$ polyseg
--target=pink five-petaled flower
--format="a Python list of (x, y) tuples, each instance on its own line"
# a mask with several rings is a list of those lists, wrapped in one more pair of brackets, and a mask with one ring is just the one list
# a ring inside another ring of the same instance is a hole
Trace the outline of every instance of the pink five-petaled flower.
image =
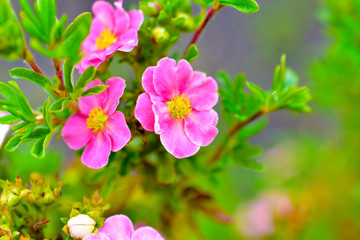
[(206, 146), (213, 141), (218, 132), (216, 127), (218, 120), (218, 114), (212, 109), (216, 104), (218, 100), (218, 86), (215, 80), (201, 72), (194, 71), (189, 63), (185, 60), (179, 60), (178, 66), (175, 60), (166, 57), (160, 60), (156, 67), (151, 67), (147, 68), (143, 75), (142, 84), (146, 92), (141, 94), (137, 101), (135, 112), (135, 117), (147, 131), (155, 131), (155, 133), (160, 135), (160, 140), (167, 151), (177, 158), (184, 158), (194, 155), (200, 148), (200, 146)]
[(82, 240), (164, 240), (164, 238), (154, 229), (150, 227), (142, 227), (135, 230), (131, 221), (127, 216), (123, 215), (114, 215), (114, 216), (107, 218), (104, 223), (103, 227), (98, 229), (98, 233), (89, 234)]
[[(64, 140), (71, 149), (78, 150), (85, 146), (81, 159), (84, 165), (96, 169), (101, 168), (107, 165), (109, 156), (111, 151), (117, 152), (127, 144), (131, 137), (131, 133), (126, 123), (125, 118), (123, 113), (119, 111), (115, 111), (119, 103), (119, 99), (122, 95), (125, 87), (125, 80), (117, 77), (114, 77), (107, 80), (106, 83), (109, 87), (100, 94), (79, 98), (79, 106), (80, 112), (73, 115), (66, 121), (62, 131), (62, 136)], [(86, 89), (99, 85), (104, 85), (98, 78), (87, 86)]]
[(81, 73), (89, 66), (94, 65), (96, 69), (100, 64), (117, 51), (130, 52), (138, 43), (138, 35), (137, 33), (143, 22), (144, 16), (141, 10), (132, 10), (127, 13), (122, 6), (122, 0), (118, 0), (115, 4), (115, 10), (110, 3), (103, 1), (96, 1), (93, 5), (92, 10), (95, 16), (92, 22), (89, 36), (84, 41), (82, 45), (82, 50), (85, 55), (77, 67)]

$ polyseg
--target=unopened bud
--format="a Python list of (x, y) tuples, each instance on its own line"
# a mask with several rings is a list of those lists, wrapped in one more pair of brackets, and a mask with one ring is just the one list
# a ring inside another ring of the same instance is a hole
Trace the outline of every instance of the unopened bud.
[(153, 40), (158, 43), (160, 43), (164, 42), (168, 40), (170, 36), (167, 30), (163, 27), (158, 26), (153, 29)]
[(11, 191), (3, 191), (3, 192), (0, 198), (1, 205), (4, 205), (12, 207), (17, 205), (20, 201), (20, 197), (15, 194)]
[(77, 239), (81, 239), (83, 238), (94, 231), (96, 222), (91, 218), (88, 215), (82, 214), (75, 216), (68, 221), (67, 225), (70, 232), (71, 237)]

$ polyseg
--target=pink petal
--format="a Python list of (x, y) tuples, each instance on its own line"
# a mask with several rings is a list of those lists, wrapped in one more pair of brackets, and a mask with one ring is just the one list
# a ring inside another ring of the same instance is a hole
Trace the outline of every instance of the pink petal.
[(129, 30), (122, 34), (117, 40), (116, 45), (117, 50), (125, 52), (129, 52), (133, 50), (134, 47), (138, 45), (138, 34), (136, 30), (130, 29)]
[(127, 12), (121, 7), (118, 6), (120, 5), (115, 5), (116, 7), (115, 13), (114, 14), (115, 18), (115, 22), (114, 31), (115, 35), (119, 36), (128, 30), (128, 29), (130, 25), (130, 18)]
[(194, 72), (190, 84), (184, 92), (185, 97), (190, 98), (190, 103), (193, 109), (200, 111), (209, 110), (215, 106), (218, 101), (218, 86), (216, 81), (212, 77), (204, 78), (204, 73)]
[(119, 111), (115, 111), (112, 115), (110, 115), (106, 122), (105, 129), (104, 127), (104, 132), (110, 137), (111, 141), (111, 151), (115, 152), (120, 150), (121, 149), (128, 143), (131, 138), (131, 132), (129, 128), (126, 123), (124, 114), (123, 113)]
[(206, 111), (200, 111), (192, 110), (190, 115), (185, 116), (185, 130), (186, 134), (193, 143), (200, 146), (206, 146), (210, 144), (214, 139), (218, 133), (218, 129), (216, 127), (218, 120), (218, 114), (213, 109)]
[(89, 141), (92, 135), (92, 130), (88, 128), (87, 127), (87, 122), (86, 124), (87, 116), (81, 113), (76, 113), (69, 117), (65, 123), (61, 133), (62, 137), (68, 146), (72, 149), (76, 150), (80, 149), (86, 145)]
[[(156, 134), (161, 134), (166, 132), (168, 128), (172, 121), (171, 114), (172, 113), (168, 110), (169, 108), (167, 104), (163, 102), (156, 102), (152, 101), (153, 103), (152, 109), (154, 113), (155, 118), (155, 122), (154, 129)], [(150, 95), (150, 98), (152, 98), (152, 95)]]
[(138, 229), (133, 233), (132, 240), (164, 240), (164, 238), (154, 229), (150, 227), (142, 227)]
[(135, 109), (135, 117), (141, 124), (145, 130), (150, 131), (154, 131), (155, 117), (152, 107), (153, 104), (148, 93), (143, 93), (138, 97)]
[(115, 10), (111, 4), (105, 1), (95, 1), (92, 7), (92, 11), (97, 19), (98, 19), (104, 24), (105, 28), (112, 30), (114, 27), (115, 20), (114, 15)]
[(90, 168), (97, 169), (101, 168), (107, 165), (109, 156), (111, 151), (111, 140), (109, 136), (105, 133), (99, 131), (92, 136), (89, 142), (86, 146), (81, 158), (82, 163)]
[(132, 10), (127, 14), (129, 14), (130, 20), (130, 27), (128, 27), (137, 31), (139, 30), (144, 20), (144, 16), (142, 11), (140, 10)]
[(125, 80), (119, 77), (111, 77), (113, 78), (109, 78), (106, 82), (106, 85), (110, 86), (104, 91), (107, 91), (107, 98), (104, 103), (102, 107), (103, 107), (103, 111), (108, 115), (111, 115), (116, 109), (119, 104), (119, 100), (123, 93), (126, 85)]
[(111, 240), (106, 234), (102, 233), (91, 233), (93, 234), (89, 234), (84, 237), (83, 240)]
[(176, 86), (176, 61), (167, 57), (160, 59), (159, 61), (156, 68), (154, 72), (154, 77), (153, 84), (154, 82), (154, 87), (157, 93), (162, 96), (169, 100), (172, 98), (170, 97), (176, 97), (180, 95), (178, 90)]
[[(107, 98), (107, 92), (106, 90), (101, 93), (96, 95), (95, 95), (84, 97), (80, 97), (79, 100), (79, 107), (81, 112), (87, 115), (96, 107), (102, 107), (104, 102)], [(98, 85), (104, 85), (101, 80), (97, 79), (95, 79), (95, 80), (86, 86), (85, 90)]]
[(102, 22), (98, 19), (94, 18), (91, 24), (90, 32), (88, 36), (84, 41), (82, 44), (82, 51), (86, 53), (90, 53), (96, 51), (97, 49), (96, 42), (101, 33), (105, 28), (105, 27)]
[(76, 65), (76, 67), (79, 71), (80, 74), (82, 74), (88, 67), (92, 65), (96, 68), (104, 61), (100, 59), (97, 54), (92, 53), (90, 54), (86, 54), (82, 59), (80, 63)]
[(197, 153), (200, 148), (200, 147), (191, 142), (189, 138), (186, 135), (184, 129), (184, 121), (183, 119), (173, 118), (170, 125), (169, 126), (165, 133), (161, 134), (160, 137), (161, 142), (167, 151), (175, 157), (178, 158), (184, 158), (189, 157)]
[(188, 86), (190, 82), (192, 76), (193, 70), (189, 62), (183, 59), (178, 62), (178, 66), (176, 72), (176, 79), (175, 86), (177, 90), (178, 90), (180, 95), (183, 93)]
[(149, 93), (156, 94), (154, 87), (153, 79), (154, 73), (154, 69), (155, 71), (156, 67), (148, 67), (144, 72), (142, 78), (142, 85), (145, 91)]
[(131, 237), (134, 231), (132, 222), (131, 221), (127, 216), (123, 215), (115, 215), (106, 219), (103, 227), (98, 229), (98, 232), (106, 234), (111, 240), (131, 240)]

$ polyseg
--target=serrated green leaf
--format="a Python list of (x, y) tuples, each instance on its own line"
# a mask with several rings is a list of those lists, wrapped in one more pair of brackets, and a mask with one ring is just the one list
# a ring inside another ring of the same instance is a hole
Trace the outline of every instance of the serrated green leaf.
[(97, 85), (99, 86), (95, 86), (89, 89), (84, 92), (83, 92), (81, 96), (84, 97), (98, 94), (102, 92), (108, 88), (110, 86), (106, 85)]
[(52, 104), (49, 110), (51, 112), (60, 112), (64, 110), (66, 106), (69, 102), (70, 100), (71, 102), (71, 98), (62, 98), (56, 101), (56, 102)]
[(189, 62), (192, 63), (194, 59), (195, 60), (199, 55), (199, 53), (198, 49), (195, 44), (192, 44), (189, 48), (184, 58), (185, 59)]
[(34, 71), (24, 68), (15, 68), (9, 71), (11, 76), (12, 77), (16, 79), (20, 79), (19, 78), (33, 82), (42, 87), (48, 90), (51, 85), (52, 84), (50, 80), (43, 75)]
[(252, 0), (219, 0), (219, 4), (222, 5), (230, 6), (236, 8), (238, 11), (250, 14), (250, 13), (254, 13), (258, 11), (259, 9), (259, 7), (256, 1)]

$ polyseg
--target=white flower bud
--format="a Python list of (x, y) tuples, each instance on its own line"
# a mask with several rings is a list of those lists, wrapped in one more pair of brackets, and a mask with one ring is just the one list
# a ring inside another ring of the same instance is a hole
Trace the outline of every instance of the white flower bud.
[(67, 225), (69, 229), (71, 237), (77, 239), (82, 239), (87, 235), (93, 232), (95, 227), (96, 222), (91, 218), (87, 215), (83, 214), (80, 214), (75, 217), (71, 218), (68, 222)]

